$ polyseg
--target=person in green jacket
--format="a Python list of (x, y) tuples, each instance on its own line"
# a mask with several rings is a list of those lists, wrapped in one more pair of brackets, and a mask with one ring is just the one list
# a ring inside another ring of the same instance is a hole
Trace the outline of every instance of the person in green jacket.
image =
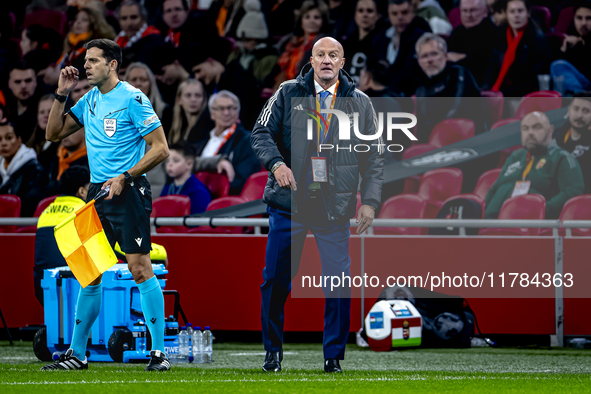
[(545, 219), (551, 219), (558, 218), (566, 201), (575, 196), (583, 194), (584, 184), (581, 168), (575, 157), (570, 153), (558, 147), (552, 137), (554, 128), (550, 123), (548, 118), (544, 113), (535, 111), (525, 116), (521, 122), (521, 136), (523, 148), (513, 152), (506, 161), (498, 178), (487, 193), (486, 202), (485, 218), (497, 218), (504, 202), (511, 197), (530, 193), (543, 195), (546, 200), (546, 206)]

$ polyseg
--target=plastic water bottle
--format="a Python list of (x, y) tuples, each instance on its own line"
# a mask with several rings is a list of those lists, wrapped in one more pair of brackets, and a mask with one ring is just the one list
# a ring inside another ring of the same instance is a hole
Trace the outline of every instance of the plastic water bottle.
[(205, 326), (203, 334), (203, 339), (202, 344), (203, 342), (202, 350), (203, 348), (203, 363), (209, 363), (213, 362), (212, 353), (213, 350), (212, 345), (212, 334), (209, 326)]
[(187, 332), (189, 340), (189, 353), (190, 351), (189, 360), (191, 362), (193, 362), (194, 358), (194, 356), (192, 350), (192, 341), (193, 331), (192, 323), (188, 323), (186, 324), (187, 330)]
[(179, 335), (179, 355), (182, 363), (183, 362), (188, 362), (190, 357), (189, 338), (186, 327), (184, 326), (183, 326)]
[(203, 334), (201, 330), (201, 327), (197, 326), (193, 332), (192, 341), (192, 348), (194, 360), (194, 363), (203, 363)]

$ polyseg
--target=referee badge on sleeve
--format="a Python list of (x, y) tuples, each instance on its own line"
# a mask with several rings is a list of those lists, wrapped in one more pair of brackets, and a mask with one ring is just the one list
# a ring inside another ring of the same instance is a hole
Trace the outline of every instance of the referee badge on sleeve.
[(112, 137), (115, 133), (117, 129), (117, 120), (115, 119), (104, 119), (103, 122), (104, 130), (106, 134), (108, 137)]

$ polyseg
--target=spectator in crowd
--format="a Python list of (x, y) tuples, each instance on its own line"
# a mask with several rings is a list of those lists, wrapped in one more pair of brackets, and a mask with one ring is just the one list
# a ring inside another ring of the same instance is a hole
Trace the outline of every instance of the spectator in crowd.
[(53, 94), (44, 95), (39, 101), (37, 108), (37, 123), (30, 138), (26, 143), (26, 146), (33, 149), (36, 153), (38, 162), (44, 169), (48, 168), (50, 163), (56, 155), (60, 143), (46, 140), (45, 134), (50, 112), (54, 99), (55, 99)]
[(483, 86), (485, 82), (488, 67), (495, 42), (496, 32), (496, 27), (487, 15), (487, 8), (485, 0), (461, 0), (460, 7), (461, 25), (454, 29), (448, 41), (448, 60), (455, 62), (459, 65), (466, 67), (473, 75), (478, 85)]
[[(506, 8), (507, 0), (494, 0), (490, 6), (491, 10), (490, 12), (491, 16), (490, 18), (494, 25), (498, 26), (502, 26), (507, 24), (507, 19)], [(489, 2), (490, 4), (490, 0), (486, 0)]]
[(37, 115), (37, 104), (42, 93), (44, 87), (38, 85), (34, 67), (25, 61), (18, 61), (12, 68), (9, 75), (8, 85), (11, 93), (6, 97), (8, 113), (8, 120), (14, 123), (15, 127), (19, 132), (24, 141), (28, 141), (35, 127)]
[(546, 200), (545, 219), (558, 219), (564, 204), (569, 199), (583, 193), (584, 183), (580, 165), (571, 154), (557, 146), (552, 137), (554, 127), (550, 123), (548, 117), (542, 112), (532, 112), (524, 117), (521, 123), (521, 136), (523, 148), (513, 152), (506, 161), (498, 178), (489, 190), (486, 197), (486, 203), (485, 218), (497, 218), (504, 201), (512, 197), (530, 193), (543, 195)]
[(275, 76), (281, 71), (277, 63), (278, 55), (276, 48), (267, 45), (268, 33), (264, 16), (260, 9), (261, 5), (259, 0), (247, 0), (244, 5), (246, 12), (238, 25), (236, 32), (238, 39), (238, 44), (236, 48), (230, 55), (218, 87), (221, 90), (229, 90), (236, 94), (243, 104), (241, 121), (248, 128), (254, 126), (257, 114), (267, 98), (272, 96)]
[(241, 19), (245, 14), (245, 10), (243, 7), (245, 0), (214, 0), (206, 14), (208, 18), (214, 21), (219, 35), (221, 37), (236, 37), (236, 30)]
[(578, 92), (591, 89), (591, 1), (587, 0), (579, 2), (575, 8), (573, 22), (569, 28), (556, 57), (560, 59), (553, 62), (550, 69), (552, 77), (555, 82), (555, 90), (560, 90), (564, 95), (567, 91)]
[(445, 12), (437, 0), (412, 0), (413, 7), (415, 8), (417, 16), (422, 18), (428, 22), (433, 32), (437, 34), (449, 35), (453, 28), (448, 20)]
[(149, 26), (147, 23), (147, 11), (137, 0), (124, 0), (119, 6), (117, 10), (117, 18), (121, 29), (120, 33), (116, 36), (115, 40), (122, 49), (125, 48), (131, 47), (144, 38), (151, 35), (159, 35), (162, 33), (154, 26)]
[(584, 180), (585, 187), (584, 194), (591, 194), (591, 96), (591, 92), (581, 92), (575, 94), (568, 108), (568, 121), (562, 128), (555, 131), (553, 136), (558, 146), (570, 153), (577, 159), (581, 168)]
[(92, 87), (89, 82), (86, 76), (86, 73), (80, 73), (78, 83), (75, 87), (70, 94), (69, 99), (71, 99), (72, 105), (76, 103), (83, 96), (92, 89)]
[(276, 83), (276, 87), (285, 80), (294, 79), (298, 74), (301, 69), (309, 60), (314, 43), (321, 38), (324, 37), (329, 29), (329, 16), (327, 4), (322, 0), (305, 0), (301, 6), (296, 21), (294, 32), (284, 37), (278, 44), (278, 48), (281, 55), (279, 59), (279, 64), (282, 71), (277, 78)]
[(59, 193), (59, 181), (63, 173), (71, 166), (83, 166), (89, 168), (84, 127), (76, 132), (63, 139), (56, 155), (50, 163), (48, 169), (45, 173), (45, 182), (44, 193), (49, 196)]
[(493, 53), (487, 77), (487, 90), (500, 91), (507, 97), (521, 97), (538, 89), (537, 74), (547, 74), (549, 70), (550, 51), (547, 40), (543, 32), (531, 19), (529, 13), (529, 5), (527, 0), (508, 0), (506, 7), (508, 26), (501, 28)]
[(31, 52), (41, 50), (49, 50), (56, 51), (55, 36), (59, 37), (59, 33), (50, 28), (45, 28), (39, 25), (33, 24), (22, 30), (20, 44), (19, 42), (22, 57), (24, 57)]
[(164, 187), (160, 196), (175, 195), (185, 195), (191, 198), (191, 214), (204, 212), (212, 199), (210, 192), (204, 184), (195, 177), (194, 173), (203, 171), (218, 172), (226, 171), (230, 182), (234, 180), (234, 174), (232, 166), (228, 161), (219, 156), (207, 158), (197, 159), (194, 148), (188, 143), (180, 144), (176, 143), (169, 147), (170, 155), (166, 162), (166, 172), (170, 179)]
[[(461, 66), (447, 63), (447, 46), (444, 39), (433, 33), (424, 33), (422, 37), (417, 41), (416, 50), (419, 65), (422, 71), (421, 82), (415, 93), (417, 100), (417, 117), (422, 120), (417, 130), (419, 142), (428, 142), (431, 131), (436, 124), (445, 119), (452, 118), (468, 118), (473, 120), (479, 125), (483, 117), (478, 113), (481, 108), (479, 100), (474, 100), (474, 104), (469, 100), (461, 100), (460, 97), (480, 97), (480, 91), (473, 76), (469, 70)], [(436, 96), (439, 100), (431, 100)]]
[(415, 11), (411, 0), (389, 0), (388, 9), (388, 18), (392, 26), (384, 32), (376, 36), (373, 44), (376, 56), (387, 61), (391, 66), (389, 72), (391, 79), (391, 87), (393, 91), (409, 96), (413, 95), (417, 86), (417, 82), (419, 66), (415, 57), (415, 43), (424, 32), (430, 32), (431, 30), (427, 22), (423, 19), (415, 15)]
[(169, 107), (165, 110), (162, 122), (167, 138), (169, 144), (180, 143), (187, 141), (194, 142), (206, 135), (213, 125), (207, 106), (207, 96), (202, 83), (198, 80), (194, 79), (188, 79), (180, 84), (178, 88), (175, 103), (173, 107)]
[(137, 62), (129, 65), (124, 76), (124, 80), (128, 82), (133, 86), (141, 90), (149, 99), (156, 114), (162, 119), (164, 111), (167, 105), (162, 98), (156, 82), (156, 78), (148, 66), (143, 63)]
[(230, 194), (239, 194), (244, 184), (250, 175), (260, 170), (260, 165), (253, 152), (250, 143), (250, 132), (243, 127), (239, 120), (240, 110), (240, 102), (237, 96), (228, 91), (224, 90), (211, 96), (208, 103), (211, 117), (215, 123), (215, 128), (201, 138), (195, 145), (197, 155), (206, 158), (222, 154), (231, 164), (236, 174), (235, 178), (230, 184)]
[(347, 59), (344, 68), (358, 85), (359, 81), (359, 74), (366, 64), (368, 56), (373, 51), (372, 44), (375, 38), (380, 33), (377, 28), (377, 24), (381, 17), (378, 11), (378, 7), (375, 0), (357, 0), (355, 8), (355, 15), (354, 19), (357, 29), (343, 43), (344, 50), (347, 55)]
[(343, 40), (354, 32), (356, 26), (354, 21), (355, 5), (352, 1), (338, 0), (328, 0), (329, 12), (329, 19), (333, 22), (332, 37)]
[[(163, 59), (164, 65), (150, 65), (160, 81), (167, 87), (176, 89), (179, 83), (189, 78), (192, 73), (196, 79), (200, 79), (211, 92), (215, 91), (220, 78), (224, 70), (224, 65), (231, 50), (231, 42), (219, 37), (214, 21), (196, 12), (190, 12), (189, 0), (164, 0), (163, 5), (163, 19), (169, 29), (164, 40), (177, 49), (174, 54), (167, 59)], [(164, 97), (169, 97), (170, 88), (161, 91)]]
[(36, 155), (34, 150), (25, 146), (22, 142), (18, 129), (9, 123), (0, 125), (0, 176), (1, 180), (0, 189), (0, 194), (13, 194), (18, 196), (21, 200), (21, 216), (25, 217), (32, 216), (41, 197), (38, 182), (42, 170), (37, 162)]
[(282, 37), (291, 33), (295, 23), (295, 17), (298, 7), (300, 7), (301, 1), (299, 0), (273, 0), (268, 2), (265, 12), (270, 36), (275, 37)]
[(16, 29), (8, 12), (0, 12), (0, 88), (5, 90), (9, 71), (12, 64), (19, 60), (20, 53), (19, 48), (19, 44), (13, 40), (13, 30)]

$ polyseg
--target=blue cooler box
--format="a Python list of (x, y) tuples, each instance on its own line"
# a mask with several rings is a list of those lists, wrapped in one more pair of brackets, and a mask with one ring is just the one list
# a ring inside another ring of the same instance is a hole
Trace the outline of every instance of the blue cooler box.
[[(134, 326), (139, 320), (143, 321), (144, 317), (142, 311), (139, 290), (126, 264), (116, 264), (103, 274), (102, 281), (103, 295), (101, 311), (91, 330), (87, 353), (89, 361), (102, 361), (106, 362), (139, 360), (139, 357), (123, 357), (123, 351), (135, 351)], [(44, 270), (44, 277), (41, 282), (44, 296), (44, 316), (46, 328), (47, 348), (51, 353), (64, 351), (68, 349), (71, 342), (75, 321), (76, 304), (81, 286), (67, 267)], [(168, 272), (162, 264), (151, 265), (163, 290), (166, 283), (164, 276)], [(167, 343), (177, 337), (170, 337), (172, 325), (179, 325), (167, 318)], [(115, 360), (109, 355), (109, 343), (110, 339), (112, 352)], [(148, 362), (148, 352), (145, 350), (145, 362)]]

